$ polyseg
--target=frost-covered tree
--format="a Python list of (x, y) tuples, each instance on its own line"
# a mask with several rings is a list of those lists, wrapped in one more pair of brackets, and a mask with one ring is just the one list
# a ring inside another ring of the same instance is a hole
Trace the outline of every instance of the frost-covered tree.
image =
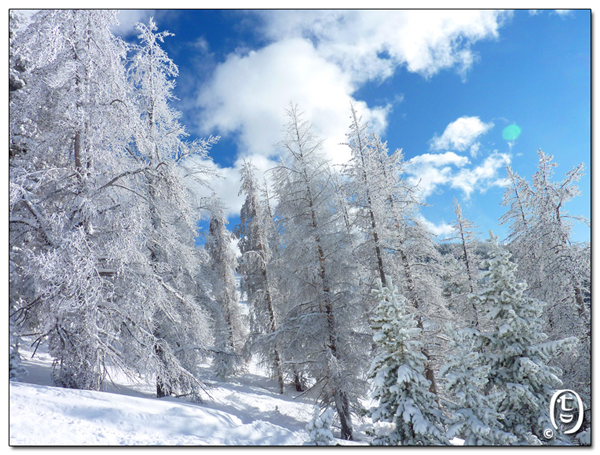
[(48, 339), (55, 362), (54, 377), (56, 384), (69, 387), (98, 389), (107, 375), (106, 363), (124, 364), (116, 333), (136, 318), (127, 305), (117, 307), (114, 298), (117, 290), (115, 278), (136, 255), (133, 245), (140, 230), (139, 213), (127, 192), (107, 184), (112, 178), (126, 171), (128, 162), (122, 158), (131, 139), (129, 113), (116, 109), (113, 101), (127, 97), (124, 66), (125, 46), (109, 32), (109, 26), (115, 22), (115, 14), (107, 11), (44, 10), (33, 15), (31, 24), (16, 36), (17, 47), (27, 58), (27, 84), (11, 99), (11, 142), (27, 152), (15, 155), (11, 163), (11, 216), (15, 228), (12, 240), (19, 256), (27, 259), (17, 264), (19, 278), (12, 283), (21, 291), (14, 315), (35, 324), (40, 334), (38, 341)]
[[(15, 47), (26, 57), (26, 83), (11, 99), (11, 142), (20, 146), (11, 159), (11, 241), (15, 274), (10, 278), (15, 317), (21, 328), (30, 327), (38, 336), (36, 343), (47, 342), (55, 360), (53, 377), (58, 386), (99, 389), (108, 377), (109, 367), (117, 367), (128, 373), (147, 373), (147, 377), (169, 377), (171, 391), (182, 394), (202, 387), (188, 367), (194, 364), (203, 345), (197, 341), (206, 335), (206, 319), (193, 303), (197, 294), (193, 257), (193, 223), (190, 210), (164, 210), (170, 204), (179, 209), (185, 193), (173, 161), (182, 156), (176, 153), (146, 160), (148, 149), (154, 153), (163, 143), (142, 140), (147, 129), (146, 114), (138, 101), (148, 98), (142, 81), (133, 89), (125, 68), (127, 45), (108, 31), (116, 23), (115, 12), (98, 10), (42, 10), (32, 16), (32, 23), (15, 37)], [(159, 263), (152, 259), (151, 249), (159, 244), (163, 251), (180, 250)], [(154, 216), (169, 227), (158, 236), (150, 220)], [(151, 182), (152, 172), (162, 177)], [(160, 197), (151, 198), (151, 189)], [(157, 210), (149, 217), (151, 207)]]
[(567, 173), (562, 181), (553, 181), (554, 168), (558, 165), (552, 162), (552, 157), (539, 150), (538, 170), (530, 183), (507, 168), (509, 185), (505, 193), (503, 203), (508, 209), (501, 219), (502, 223), (510, 223), (509, 246), (518, 265), (517, 277), (527, 283), (529, 296), (547, 302), (548, 306), (544, 312), (545, 330), (554, 339), (569, 333), (579, 337), (578, 356), (559, 355), (553, 363), (563, 368), (565, 381), (569, 388), (576, 389), (589, 401), (590, 371), (590, 327), (589, 306), (585, 296), (589, 295), (590, 273), (590, 244), (572, 242), (571, 235), (573, 220), (587, 222), (581, 217), (570, 215), (566, 210), (565, 205), (580, 193), (576, 183), (583, 174), (583, 163), (577, 166)]
[(375, 333), (373, 338), (377, 346), (376, 357), (373, 359), (369, 375), (373, 380), (373, 398), (378, 401), (378, 406), (370, 411), (373, 422), (390, 422), (395, 426), (390, 433), (373, 441), (377, 445), (440, 445), (447, 444), (443, 423), (445, 418), (437, 405), (435, 395), (429, 391), (430, 382), (424, 376), (427, 358), (421, 353), (422, 343), (417, 339), (421, 330), (417, 326), (414, 316), (407, 311), (404, 297), (400, 295), (388, 277), (388, 286), (372, 290), (380, 302), (371, 318), (371, 327)]
[[(146, 212), (143, 244), (149, 268), (142, 278), (153, 291), (149, 296), (154, 309), (152, 319), (155, 355), (150, 363), (156, 377), (158, 396), (189, 393), (191, 387), (183, 387), (182, 381), (194, 371), (210, 341), (207, 316), (200, 304), (207, 299), (197, 281), (207, 279), (199, 274), (201, 266), (208, 259), (195, 247), (196, 221), (200, 213), (183, 181), (185, 161), (189, 157), (206, 159), (208, 151), (217, 138), (200, 139), (193, 142), (184, 141), (187, 134), (184, 127), (178, 122), (179, 113), (170, 104), (173, 99), (174, 78), (178, 75), (177, 67), (161, 47), (165, 37), (172, 36), (168, 31), (157, 33), (157, 26), (151, 17), (148, 24), (135, 23), (140, 44), (131, 46), (133, 52), (127, 74), (131, 90), (131, 103), (117, 103), (121, 109), (134, 109), (139, 115), (134, 134), (134, 141), (128, 149), (131, 159), (136, 165), (129, 171), (135, 178), (135, 186), (127, 188), (142, 196), (140, 202)], [(207, 169), (198, 167), (194, 170), (196, 179), (204, 179), (211, 173)], [(122, 184), (118, 179), (114, 184)]]
[(371, 300), (370, 290), (377, 278), (385, 285), (386, 275), (397, 276), (402, 286), (402, 292), (416, 311), (416, 321), (421, 329), (428, 329), (423, 332), (424, 352), (430, 360), (427, 364), (426, 376), (431, 383), (431, 389), (435, 393), (435, 370), (439, 362), (434, 359), (438, 347), (433, 343), (434, 337), (430, 336), (443, 320), (440, 316), (448, 317), (442, 295), (438, 253), (432, 240), (432, 236), (419, 220), (418, 207), (422, 204), (416, 199), (415, 189), (402, 178), (404, 162), (402, 151), (398, 149), (390, 155), (387, 146), (376, 134), (368, 134), (368, 125), (363, 122), (351, 105), (351, 123), (347, 143), (352, 153), (350, 162), (345, 166), (344, 173), (346, 179), (345, 193), (354, 214), (353, 225), (362, 234), (358, 243), (356, 255), (367, 271), (362, 299)]
[[(459, 257), (459, 264), (462, 265), (458, 269), (453, 271), (451, 280), (455, 283), (460, 283), (462, 289), (458, 289), (456, 293), (458, 298), (464, 301), (473, 303), (473, 301), (463, 297), (467, 294), (472, 294), (476, 292), (479, 269), (479, 264), (478, 257), (475, 252), (477, 245), (477, 233), (473, 230), (477, 227), (469, 220), (463, 216), (461, 204), (454, 197), (453, 206), (456, 217), (452, 224), (453, 231), (451, 235), (444, 240), (449, 241), (458, 240), (458, 245), (460, 250)], [(463, 315), (462, 319), (469, 322), (477, 328), (479, 328), (479, 317), (478, 315), (481, 310), (473, 306), (466, 308), (458, 306), (459, 311), (468, 311), (468, 318)]]
[(512, 254), (498, 246), (497, 239), (490, 231), (492, 249), (490, 256), (483, 264), (486, 271), (483, 276), (485, 283), (474, 298), (477, 304), (485, 309), (485, 315), (493, 328), (491, 332), (479, 333), (473, 329), (474, 339), (473, 350), (481, 352), (483, 363), (489, 367), (488, 380), (485, 390), (503, 394), (496, 410), (503, 415), (504, 431), (513, 433), (518, 439), (517, 444), (538, 444), (544, 428), (549, 427), (549, 403), (554, 390), (562, 385), (558, 369), (547, 364), (559, 351), (571, 349), (576, 341), (575, 337), (547, 342), (548, 337), (543, 331), (542, 314), (546, 303), (525, 296), (526, 284), (516, 280), (516, 265), (510, 259)]
[(449, 425), (446, 435), (450, 440), (457, 437), (463, 439), (466, 446), (501, 446), (514, 444), (518, 440), (509, 430), (505, 431), (503, 421), (503, 415), (496, 411), (503, 395), (501, 392), (486, 394), (483, 390), (487, 386), (490, 373), (490, 365), (486, 364), (483, 356), (477, 347), (479, 341), (472, 336), (479, 333), (467, 328), (457, 333), (449, 329), (452, 338), (451, 353), (446, 364), (442, 366), (440, 373), (445, 382), (445, 387), (451, 399), (448, 403), (448, 408), (450, 412)]
[(292, 106), (288, 111), (289, 122), (285, 129), (285, 138), (281, 144), (287, 155), (274, 171), (274, 188), (278, 203), (276, 214), (281, 232), (281, 261), (277, 270), (286, 293), (282, 323), (278, 332), (280, 343), (286, 350), (283, 356), (292, 370), (305, 372), (312, 379), (311, 392), (319, 397), (322, 407), (331, 406), (337, 411), (343, 439), (352, 439), (351, 413), (364, 387), (364, 382), (360, 377), (368, 347), (362, 315), (366, 312), (356, 290), (358, 285), (357, 268), (350, 253), (351, 239), (348, 235), (341, 211), (336, 209), (329, 163), (320, 155), (321, 142), (315, 138), (308, 123), (303, 121), (296, 107)]
[(367, 263), (368, 268), (385, 286), (386, 270), (389, 266), (389, 259), (385, 248), (387, 231), (384, 220), (388, 217), (387, 197), (393, 189), (386, 186), (392, 184), (387, 180), (380, 162), (387, 160), (387, 148), (376, 146), (381, 144), (375, 144), (376, 137), (369, 135), (367, 123), (363, 123), (353, 105), (351, 105), (351, 118), (350, 131), (347, 135), (348, 141), (347, 145), (351, 151), (351, 158), (344, 168), (345, 183), (344, 188), (350, 206), (356, 213), (350, 222), (355, 229), (359, 229), (363, 234), (364, 241), (358, 246), (357, 254)]
[(209, 268), (212, 273), (212, 296), (214, 300), (211, 308), (214, 323), (215, 341), (214, 363), (215, 373), (221, 378), (225, 378), (235, 373), (239, 365), (239, 351), (245, 339), (245, 329), (242, 324), (238, 305), (239, 297), (234, 273), (237, 265), (237, 260), (233, 245), (234, 235), (226, 229), (227, 220), (223, 209), (218, 200), (214, 200), (211, 209), (211, 218), (205, 248), (210, 259)]
[(318, 446), (330, 445), (334, 438), (331, 427), (334, 416), (334, 410), (328, 407), (321, 413), (321, 408), (317, 405), (314, 410), (313, 417), (306, 428), (309, 433), (310, 439)]
[(255, 167), (247, 161), (240, 170), (242, 186), (239, 194), (245, 194), (245, 200), (242, 206), (239, 225), (236, 234), (239, 240), (238, 245), (242, 254), (239, 267), (248, 301), (251, 317), (251, 342), (272, 370), (273, 375), (277, 378), (280, 392), (284, 393), (284, 382), (280, 356), (275, 337), (271, 336), (278, 327), (275, 305), (276, 293), (271, 268), (272, 253), (269, 243), (269, 227), (273, 220), (268, 219), (260, 197), (260, 189), (255, 176)]

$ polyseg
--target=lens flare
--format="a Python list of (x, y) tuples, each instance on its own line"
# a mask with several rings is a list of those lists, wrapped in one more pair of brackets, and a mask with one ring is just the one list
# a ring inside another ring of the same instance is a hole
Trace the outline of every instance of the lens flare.
[(504, 140), (511, 142), (517, 139), (521, 133), (521, 128), (515, 124), (513, 124), (508, 126), (503, 130), (502, 135)]

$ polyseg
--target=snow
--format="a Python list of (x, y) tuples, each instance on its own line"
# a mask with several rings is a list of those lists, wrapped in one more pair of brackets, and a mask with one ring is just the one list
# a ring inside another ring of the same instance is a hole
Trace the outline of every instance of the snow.
[(11, 383), (11, 410), (10, 445), (220, 445), (224, 444), (243, 445), (267, 444), (272, 445), (301, 445), (304, 438), (299, 434), (268, 422), (258, 420), (245, 424), (235, 415), (193, 404), (168, 400), (128, 397), (113, 393), (82, 391), (31, 384)]
[[(206, 364), (204, 372), (212, 399), (208, 398), (202, 403), (196, 403), (173, 397), (157, 399), (151, 386), (136, 383), (117, 373), (113, 375), (114, 385), (109, 385), (104, 392), (67, 389), (54, 387), (50, 378), (52, 358), (40, 348), (32, 360), (30, 351), (22, 347), (23, 363), (29, 374), (10, 382), (10, 446), (111, 446), (115, 445), (140, 446), (196, 446), (211, 445), (245, 446), (256, 445), (298, 446), (312, 444), (306, 427), (313, 415), (314, 401), (301, 396), (290, 387), (283, 396), (279, 394), (276, 381), (266, 377), (257, 364), (251, 364), (246, 372), (226, 382), (218, 382), (211, 373), (210, 366)], [(332, 444), (357, 444), (337, 439)], [(333, 431), (339, 436), (339, 428)]]

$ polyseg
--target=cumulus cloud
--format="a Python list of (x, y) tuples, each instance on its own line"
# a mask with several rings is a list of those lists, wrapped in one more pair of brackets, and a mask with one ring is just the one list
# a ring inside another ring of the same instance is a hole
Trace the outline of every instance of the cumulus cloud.
[(470, 160), (453, 152), (448, 152), (441, 154), (425, 154), (417, 156), (408, 161), (405, 166), (405, 171), (408, 176), (407, 181), (411, 184), (417, 186), (419, 194), (423, 199), (439, 190), (440, 187), (447, 186), (462, 190), (466, 198), (469, 198), (473, 191), (477, 190), (483, 193), (493, 186), (505, 186), (505, 180), (499, 177), (499, 172), (506, 164), (510, 164), (511, 158), (509, 154), (503, 154), (496, 151), (489, 155), (478, 165), (470, 166)]
[(290, 103), (297, 104), (300, 110), (304, 112), (304, 119), (313, 124), (315, 134), (325, 140), (325, 153), (335, 162), (345, 162), (349, 157), (349, 148), (338, 144), (344, 142), (349, 123), (348, 119), (350, 103), (354, 102), (357, 109), (376, 131), (384, 131), (386, 124), (387, 107), (368, 108), (366, 103), (354, 100), (350, 95), (355, 89), (348, 76), (336, 65), (319, 56), (310, 42), (303, 39), (289, 39), (272, 44), (257, 51), (252, 51), (246, 55), (231, 54), (224, 63), (218, 66), (211, 81), (203, 87), (197, 102), (203, 109), (200, 119), (202, 133), (217, 131), (221, 134), (239, 132), (239, 150), (242, 156), (254, 154), (270, 156), (276, 153), (276, 144), (281, 141), (283, 125), (287, 122), (285, 111)]
[(448, 152), (443, 154), (425, 154), (414, 157), (405, 164), (405, 171), (409, 176), (407, 180), (411, 184), (417, 186), (420, 195), (423, 199), (434, 193), (439, 186), (446, 185), (451, 182), (455, 173), (451, 166), (460, 167), (467, 165), (469, 162), (468, 157), (460, 156), (453, 152)]
[(451, 179), (451, 186), (462, 190), (467, 198), (470, 197), (471, 193), (476, 189), (483, 193), (493, 186), (504, 186), (504, 180), (499, 178), (498, 174), (499, 170), (504, 168), (508, 164), (510, 164), (511, 159), (510, 155), (495, 152), (486, 157), (481, 164), (471, 169), (462, 169)]
[(430, 142), (430, 149), (434, 151), (453, 150), (463, 152), (470, 148), (471, 156), (476, 156), (481, 145), (475, 140), (480, 136), (484, 134), (494, 126), (493, 122), (488, 123), (484, 123), (477, 117), (473, 117), (463, 116), (448, 125), (441, 136), (435, 136)]
[(451, 224), (443, 222), (436, 224), (430, 221), (425, 218), (420, 214), (418, 216), (419, 221), (432, 233), (437, 236), (446, 237), (451, 235), (455, 231)]
[(397, 66), (405, 66), (407, 70), (429, 77), (444, 69), (455, 68), (462, 73), (468, 70), (477, 58), (470, 47), (475, 41), (497, 38), (499, 26), (513, 13), (507, 11), (445, 10), (354, 11), (278, 11), (262, 13), (265, 23), (264, 34), (274, 40), (301, 36), (312, 40), (320, 54), (337, 63), (358, 82), (373, 79), (385, 79), (393, 74)]

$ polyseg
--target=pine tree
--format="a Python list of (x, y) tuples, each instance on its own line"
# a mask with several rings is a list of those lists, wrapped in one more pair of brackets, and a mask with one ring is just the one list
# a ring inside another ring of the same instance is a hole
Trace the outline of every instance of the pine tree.
[(333, 409), (328, 407), (322, 414), (320, 407), (317, 405), (314, 410), (313, 417), (306, 428), (309, 433), (310, 438), (317, 446), (330, 445), (334, 438), (331, 429), (334, 413)]
[(497, 238), (490, 232), (492, 248), (490, 256), (482, 265), (488, 270), (484, 273), (485, 284), (474, 298), (481, 308), (485, 308), (487, 319), (494, 327), (493, 331), (477, 335), (477, 342), (474, 346), (474, 350), (480, 350), (484, 363), (490, 368), (486, 390), (498, 391), (504, 395), (496, 410), (504, 416), (505, 430), (514, 434), (518, 439), (518, 444), (537, 444), (544, 428), (549, 427), (549, 402), (555, 388), (561, 386), (558, 369), (548, 366), (550, 359), (560, 351), (572, 348), (577, 338), (570, 338), (557, 341), (547, 341), (547, 337), (543, 330), (541, 317), (545, 306), (543, 302), (525, 296), (526, 285), (516, 280), (516, 265), (510, 261), (511, 254), (498, 245)]
[(451, 440), (456, 437), (463, 439), (466, 446), (501, 446), (514, 444), (518, 439), (509, 430), (505, 431), (503, 423), (504, 416), (497, 411), (498, 405), (502, 398), (502, 393), (498, 392), (489, 394), (482, 392), (487, 385), (490, 374), (490, 368), (477, 347), (477, 329), (466, 328), (457, 333), (450, 329), (449, 331), (453, 339), (451, 347), (453, 353), (449, 358), (447, 363), (441, 368), (440, 373), (445, 382), (445, 387), (451, 399), (448, 403), (448, 410), (452, 412), (446, 436)]
[(371, 319), (371, 327), (375, 333), (373, 338), (378, 347), (377, 354), (372, 363), (369, 376), (373, 379), (373, 398), (378, 400), (378, 406), (370, 412), (373, 422), (392, 422), (395, 428), (385, 437), (374, 439), (374, 445), (440, 445), (448, 443), (444, 435), (444, 418), (436, 403), (435, 395), (428, 390), (431, 383), (424, 377), (426, 358), (421, 352), (422, 344), (416, 339), (421, 331), (418, 327), (413, 315), (406, 311), (404, 298), (399, 294), (388, 277), (388, 286), (373, 290), (380, 302)]

